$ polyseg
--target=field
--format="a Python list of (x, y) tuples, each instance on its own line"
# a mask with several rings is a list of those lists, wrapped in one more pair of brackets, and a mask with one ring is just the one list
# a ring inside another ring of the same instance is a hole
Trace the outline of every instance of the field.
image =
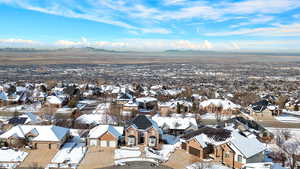
[(8, 51), (4, 50), (0, 51), (0, 65), (21, 64), (74, 64), (78, 63), (85, 64), (129, 64), (162, 63), (234, 63), (257, 62), (272, 62), (276, 59), (276, 62), (287, 62), (300, 61), (300, 54), (293, 54), (281, 53), (283, 54), (275, 53), (240, 53), (226, 52), (182, 51), (160, 52), (129, 52), (105, 51), (100, 51), (93, 49), (81, 48), (83, 49), (69, 48), (71, 49), (51, 50), (14, 50)]

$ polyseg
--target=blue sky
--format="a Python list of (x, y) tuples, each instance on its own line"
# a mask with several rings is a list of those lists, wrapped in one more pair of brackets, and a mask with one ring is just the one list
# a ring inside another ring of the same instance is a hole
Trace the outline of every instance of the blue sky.
[(155, 50), (178, 49), (205, 50), (291, 50), (300, 51), (300, 0), (294, 0), (0, 0), (0, 47), (38, 47), (42, 48), (49, 47), (53, 48), (62, 47), (81, 47), (88, 46), (100, 48), (127, 50)]

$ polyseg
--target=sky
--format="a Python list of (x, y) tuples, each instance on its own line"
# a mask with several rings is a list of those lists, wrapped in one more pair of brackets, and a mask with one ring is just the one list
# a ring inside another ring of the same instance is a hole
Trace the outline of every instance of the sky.
[(78, 47), (91, 47), (107, 49), (126, 50), (205, 50), (255, 51), (259, 50), (274, 51), (284, 50), (289, 51), (300, 51), (300, 0), (0, 0), (0, 47), (20, 47), (53, 48)]

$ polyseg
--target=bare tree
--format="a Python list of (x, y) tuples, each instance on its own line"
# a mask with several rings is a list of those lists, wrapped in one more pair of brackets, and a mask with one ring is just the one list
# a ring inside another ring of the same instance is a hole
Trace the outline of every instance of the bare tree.
[(275, 141), (276, 145), (280, 148), (280, 152), (277, 153), (280, 153), (285, 157), (281, 159), (287, 159), (288, 165), (289, 165), (291, 169), (295, 169), (297, 167), (296, 164), (296, 155), (300, 154), (299, 153), (300, 147), (300, 140), (295, 138), (290, 137), (292, 136), (290, 130), (286, 129), (284, 130), (279, 130), (276, 134)]

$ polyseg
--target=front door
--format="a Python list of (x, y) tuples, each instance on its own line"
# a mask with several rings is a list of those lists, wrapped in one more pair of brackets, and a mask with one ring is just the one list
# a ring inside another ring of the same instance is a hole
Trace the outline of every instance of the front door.
[(145, 140), (145, 137), (143, 132), (140, 132), (139, 135), (139, 144), (144, 144)]

